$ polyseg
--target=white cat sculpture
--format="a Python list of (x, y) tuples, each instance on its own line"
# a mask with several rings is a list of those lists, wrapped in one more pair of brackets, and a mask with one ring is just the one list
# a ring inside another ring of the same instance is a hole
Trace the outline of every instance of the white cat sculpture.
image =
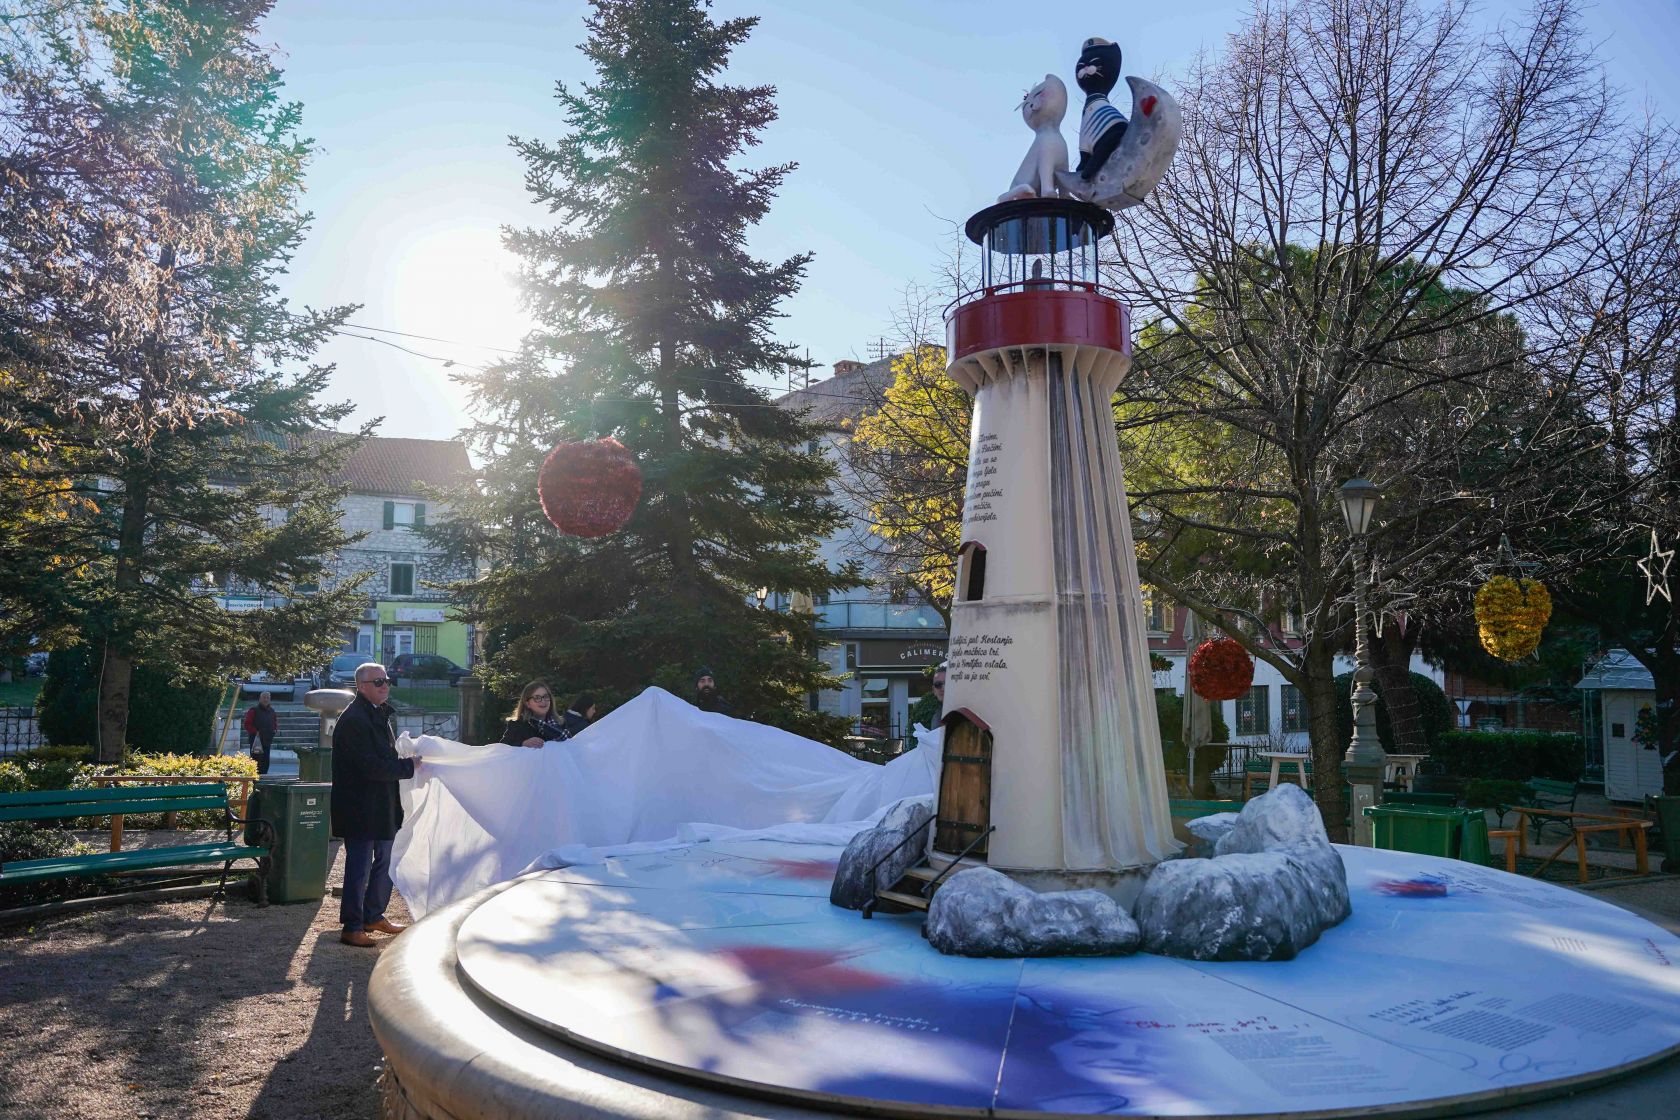
[(1054, 197), (1057, 193), (1056, 172), (1068, 170), (1069, 150), (1061, 132), (1061, 125), (1067, 109), (1067, 90), (1062, 80), (1049, 73), (1042, 82), (1027, 92), (1020, 105), (1024, 121), (1035, 132), (1033, 143), (1015, 175), (1011, 188), (998, 198), (999, 202), (1032, 197)]

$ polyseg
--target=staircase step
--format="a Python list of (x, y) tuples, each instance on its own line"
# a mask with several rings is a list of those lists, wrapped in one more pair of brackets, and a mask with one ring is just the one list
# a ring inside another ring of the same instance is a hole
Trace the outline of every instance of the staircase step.
[(926, 911), (929, 907), (929, 900), (919, 894), (906, 893), (895, 890), (880, 890), (876, 892), (877, 898), (915, 909)]
[(926, 865), (921, 865), (910, 868), (904, 872), (904, 877), (918, 880), (929, 883), (939, 876), (941, 869)]

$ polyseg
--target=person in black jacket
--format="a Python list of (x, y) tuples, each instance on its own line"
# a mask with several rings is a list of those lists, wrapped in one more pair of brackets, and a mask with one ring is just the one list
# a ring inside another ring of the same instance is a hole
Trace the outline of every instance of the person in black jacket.
[(563, 738), (570, 738), (589, 726), (594, 721), (597, 710), (593, 694), (585, 692), (579, 695), (563, 715)]
[(355, 669), (356, 697), (338, 719), (333, 734), (331, 817), (334, 833), (343, 839), (345, 866), (340, 912), (343, 943), (364, 947), (374, 946), (370, 931), (398, 934), (405, 928), (389, 921), (384, 915), (393, 887), (390, 871), (392, 843), (403, 818), (397, 782), (412, 778), (419, 759), (400, 759), (396, 753), (392, 706), (387, 702), (391, 683), (383, 665), (367, 662)]
[(569, 737), (561, 721), (555, 717), (552, 690), (545, 681), (535, 680), (527, 684), (521, 692), (517, 706), (506, 722), (503, 735), (499, 741), (505, 745), (539, 748), (549, 741), (561, 740)]
[(269, 771), (272, 745), (278, 730), (278, 712), (271, 704), (272, 694), (265, 691), (260, 694), (258, 704), (244, 713), (243, 728), (250, 738), (249, 753), (257, 760), (258, 775), (266, 775)]
[(695, 706), (703, 711), (732, 715), (732, 706), (719, 692), (714, 674), (710, 668), (701, 668), (696, 675), (696, 693)]

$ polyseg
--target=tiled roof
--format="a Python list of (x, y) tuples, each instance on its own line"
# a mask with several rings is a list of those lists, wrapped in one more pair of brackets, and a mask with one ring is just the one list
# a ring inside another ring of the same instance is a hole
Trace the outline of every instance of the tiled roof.
[(776, 403), (784, 408), (809, 410), (809, 419), (826, 427), (839, 428), (843, 420), (853, 420), (882, 403), (886, 389), (894, 381), (891, 366), (895, 358), (890, 357), (866, 364), (849, 362), (837, 363), (838, 372), (833, 376), (777, 398)]
[(1612, 690), (1635, 691), (1654, 690), (1654, 681), (1651, 672), (1625, 649), (1612, 649), (1596, 664), (1583, 677), (1574, 687), (1584, 690)]
[[(418, 497), (423, 487), (445, 488), (458, 485), (473, 473), (464, 443), (458, 441), (373, 436), (366, 439), (350, 453), (343, 465), (332, 477), (333, 482), (347, 486), (353, 493), (399, 497)], [(330, 432), (286, 433), (287, 442), (294, 447), (306, 442), (324, 442), (342, 434)]]

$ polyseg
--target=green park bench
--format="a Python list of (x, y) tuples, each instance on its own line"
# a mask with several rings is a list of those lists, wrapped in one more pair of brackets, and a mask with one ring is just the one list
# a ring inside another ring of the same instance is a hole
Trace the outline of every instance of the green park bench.
[[(28, 791), (0, 794), (0, 823), (61, 820), (142, 813), (169, 813), (203, 809), (221, 814), (225, 840), (221, 841), (12, 861), (0, 864), (0, 887), (124, 872), (190, 868), (223, 864), (217, 895), (224, 895), (227, 877), (236, 861), (253, 860), (259, 866), (252, 891), (257, 902), (266, 904), (266, 883), (274, 835), (273, 826), (264, 820), (248, 820), (232, 814), (225, 785), (208, 784)], [(269, 847), (248, 845), (234, 838), (234, 824), (248, 825)]]
[[(1521, 800), (1510, 805), (1501, 805), (1497, 807), (1502, 829), (1505, 814), (1515, 807), (1574, 812), (1580, 787), (1574, 782), (1540, 778), (1529, 778), (1525, 784), (1526, 792)], [(1568, 818), (1548, 818), (1544, 816), (1529, 816), (1535, 841), (1539, 840), (1546, 825), (1555, 825), (1565, 829), (1569, 829)]]

